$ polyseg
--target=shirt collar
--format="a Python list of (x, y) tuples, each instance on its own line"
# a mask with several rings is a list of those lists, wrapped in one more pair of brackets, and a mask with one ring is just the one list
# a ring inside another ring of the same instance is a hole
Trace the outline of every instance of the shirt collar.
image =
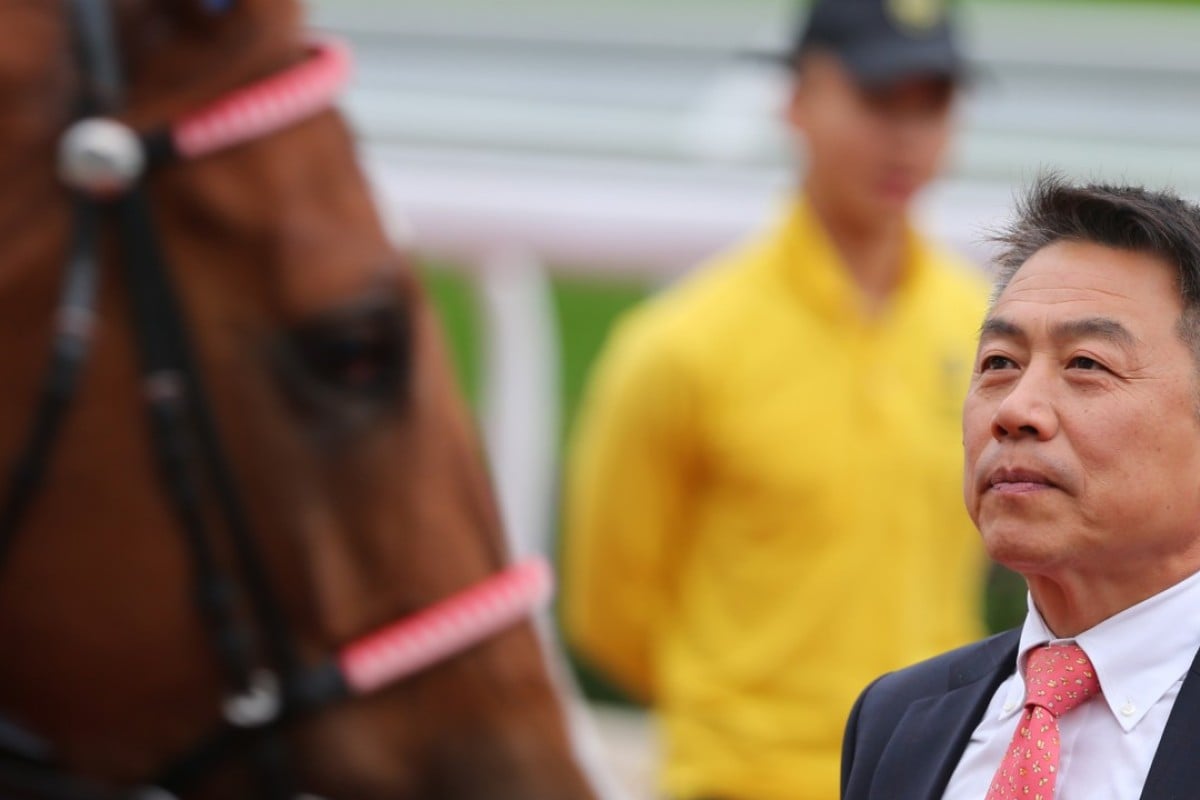
[(1072, 639), (1056, 639), (1029, 596), (1028, 611), (1021, 634), (1016, 665), (1018, 680), (1010, 681), (1002, 712), (1002, 718), (1016, 714), (1024, 705), (1024, 659), (1029, 651), (1042, 644), (1074, 641), (1085, 651), (1095, 668), (1106, 703), (1123, 730), (1130, 731), (1141, 721), (1152, 706), (1188, 671), (1200, 645), (1196, 609), (1200, 607), (1200, 572), (1109, 618)]
[[(809, 201), (802, 194), (789, 204), (770, 241), (767, 263), (794, 291), (801, 300), (825, 317), (841, 321), (866, 321), (861, 295), (837, 249)], [(929, 243), (909, 225), (906, 230), (906, 251), (902, 277), (892, 302), (903, 302), (923, 275), (931, 258)]]

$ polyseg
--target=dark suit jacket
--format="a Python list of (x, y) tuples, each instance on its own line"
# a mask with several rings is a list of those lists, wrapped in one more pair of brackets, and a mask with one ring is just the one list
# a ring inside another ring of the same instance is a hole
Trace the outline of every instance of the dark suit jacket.
[[(843, 800), (940, 800), (970, 738), (997, 688), (1013, 670), (1020, 631), (1012, 630), (877, 679), (862, 693), (851, 712), (844, 740), (841, 783)], [(1140, 800), (1195, 800), (1200, 797), (1200, 654), (1184, 680), (1153, 761)]]

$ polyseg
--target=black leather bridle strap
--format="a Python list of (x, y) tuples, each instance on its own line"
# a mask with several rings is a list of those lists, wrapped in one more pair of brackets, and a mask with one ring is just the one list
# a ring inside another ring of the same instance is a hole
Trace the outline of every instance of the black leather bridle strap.
[(193, 431), (193, 418), (199, 405), (192, 377), (180, 362), (181, 346), (173, 322), (174, 298), (167, 285), (143, 191), (139, 189), (121, 198), (118, 205), (125, 281), (143, 378), (143, 389), (153, 445), (161, 478), (182, 532), (191, 562), (198, 603), (221, 662), (227, 684), (233, 692), (249, 691), (253, 672), (251, 636), (239, 622), (233, 583), (224, 572), (210, 536), (204, 510), (206, 489), (196, 468), (200, 449)]
[(93, 100), (95, 107), (92, 113), (111, 114), (121, 107), (124, 101), (124, 88), (110, 8), (105, 0), (69, 0), (78, 51), (77, 61), (85, 67), (80, 77), (86, 87), (84, 94)]
[[(220, 443), (183, 318), (160, 247), (144, 186), (138, 186), (118, 200), (117, 211), (126, 283), (135, 338), (139, 352), (152, 439), (164, 485), (191, 555), (198, 603), (220, 658), (229, 688), (235, 697), (255, 691), (254, 641), (239, 615), (234, 585), (222, 569), (206, 524), (205, 496), (215, 497), (238, 563), (250, 608), (283, 688), (294, 682), (299, 662), (287, 624), (246, 521), (245, 513)], [(277, 737), (255, 737), (263, 796), (289, 798)], [(287, 689), (281, 689), (280, 706), (286, 702)]]
[(97, 252), (99, 213), (93, 201), (77, 196), (74, 205), (74, 224), (69, 256), (58, 306), (57, 323), (50, 361), (37, 397), (37, 405), (27, 438), (11, 468), (5, 493), (0, 499), (0, 576), (10, 554), (17, 535), (44, 479), (56, 442), (76, 391), (90, 346), (98, 275)]
[[(73, 206), (73, 230), (59, 302), (50, 362), (37, 397), (37, 405), (28, 436), (12, 465), (4, 493), (0, 498), (0, 576), (20, 529), (44, 479), (60, 431), (75, 394), (91, 343), (98, 278), (98, 240), (101, 210), (97, 200), (76, 191)], [(104, 4), (86, 0), (71, 0), (76, 60), (87, 67), (81, 71), (77, 115), (84, 116), (113, 114), (120, 106), (123, 94), (110, 16)]]

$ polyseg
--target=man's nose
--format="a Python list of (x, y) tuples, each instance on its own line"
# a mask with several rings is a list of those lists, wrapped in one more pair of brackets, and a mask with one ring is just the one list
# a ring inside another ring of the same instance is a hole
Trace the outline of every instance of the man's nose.
[(1029, 437), (1040, 440), (1048, 440), (1056, 434), (1058, 425), (1057, 416), (1045, 378), (1034, 370), (1027, 370), (998, 405), (992, 421), (992, 435), (996, 440), (1015, 439)]

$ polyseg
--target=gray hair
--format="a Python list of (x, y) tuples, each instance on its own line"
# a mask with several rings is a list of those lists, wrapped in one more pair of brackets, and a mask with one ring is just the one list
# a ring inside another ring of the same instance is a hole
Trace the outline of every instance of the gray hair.
[(992, 306), (1017, 272), (1036, 252), (1059, 241), (1089, 242), (1113, 248), (1156, 256), (1175, 268), (1183, 309), (1177, 331), (1200, 367), (1200, 207), (1168, 192), (1148, 190), (1142, 187), (1097, 184), (1071, 185), (1058, 174), (1048, 173), (1039, 177), (1024, 197), (1018, 201), (1015, 221), (991, 238), (1001, 248), (995, 263), (997, 267), (991, 302)]

